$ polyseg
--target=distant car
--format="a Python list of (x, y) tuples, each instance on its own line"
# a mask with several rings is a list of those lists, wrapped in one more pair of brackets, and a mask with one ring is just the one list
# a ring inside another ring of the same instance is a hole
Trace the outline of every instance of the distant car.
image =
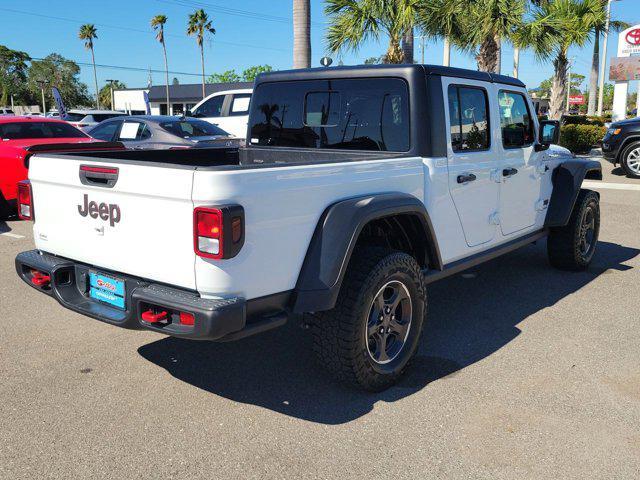
[(25, 112), (27, 113), (23, 113), (22, 116), (31, 117), (40, 117), (43, 115), (39, 112)]
[(219, 92), (210, 95), (194, 106), (186, 115), (203, 120), (218, 126), (224, 130), (240, 138), (246, 137), (250, 101), (253, 89), (238, 89)]
[[(5, 218), (15, 211), (15, 207), (17, 196), (17, 186), (18, 182), (26, 179), (28, 174), (27, 160), (33, 148), (37, 145), (40, 151), (60, 150), (61, 144), (67, 149), (77, 149), (76, 145), (69, 144), (89, 143), (93, 144), (100, 143), (66, 122), (60, 120), (29, 116), (2, 116), (0, 120), (0, 218)], [(119, 146), (107, 145), (110, 150)], [(95, 149), (94, 145), (86, 148)]]
[(0, 116), (13, 116), (16, 114), (11, 109), (4, 107), (0, 107)]
[(619, 164), (628, 176), (634, 178), (640, 178), (640, 118), (633, 118), (611, 123), (602, 141), (602, 149), (604, 158), (614, 164)]
[(59, 118), (59, 112), (56, 110), (51, 110), (45, 114), (45, 117), (50, 118)]
[(108, 110), (74, 109), (68, 111), (65, 120), (69, 123), (84, 131), (85, 130), (90, 128), (105, 120), (118, 116), (126, 116), (127, 114), (123, 112)]
[(157, 149), (211, 147), (225, 147), (230, 148), (239, 147), (240, 139), (214, 125), (199, 119), (170, 116), (127, 116), (106, 120), (86, 132), (94, 138), (105, 141), (116, 141), (124, 143), (128, 148), (145, 149)]

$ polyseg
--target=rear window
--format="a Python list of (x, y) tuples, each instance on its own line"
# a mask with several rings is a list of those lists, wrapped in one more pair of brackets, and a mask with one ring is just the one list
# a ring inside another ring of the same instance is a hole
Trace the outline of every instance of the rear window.
[(20, 122), (18, 123), (4, 123), (0, 124), (0, 138), (12, 140), (17, 139), (33, 139), (56, 138), (86, 138), (86, 135), (71, 125), (65, 123), (49, 122)]
[(126, 115), (124, 114), (112, 113), (108, 113), (106, 114), (92, 114), (94, 121), (98, 122), (98, 123), (111, 118)]
[(268, 83), (261, 84), (255, 92), (251, 104), (250, 127), (250, 144), (261, 146), (271, 146), (404, 152), (410, 149), (409, 126), (408, 91), (406, 82), (396, 78), (368, 78), (362, 79), (328, 80)]
[[(66, 120), (68, 121), (75, 122), (79, 122), (87, 116), (86, 114), (72, 113), (68, 112), (67, 115)], [(57, 114), (53, 114), (51, 115), (59, 116), (59, 114), (55, 113)]]
[(166, 131), (172, 134), (182, 138), (213, 136), (228, 136), (229, 133), (214, 125), (202, 120), (183, 120), (179, 121), (165, 122), (160, 124), (160, 127)]

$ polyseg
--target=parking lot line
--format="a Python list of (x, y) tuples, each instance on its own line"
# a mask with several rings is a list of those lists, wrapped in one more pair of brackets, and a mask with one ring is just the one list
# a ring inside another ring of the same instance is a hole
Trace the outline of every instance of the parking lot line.
[(583, 184), (585, 187), (606, 189), (621, 190), (636, 191), (640, 191), (640, 184), (631, 184), (615, 183), (611, 183), (596, 181), (584, 181)]
[(17, 234), (15, 234), (8, 232), (4, 232), (6, 233), (0, 233), (0, 236), (4, 236), (12, 238), (19, 239), (25, 238), (25, 236)]

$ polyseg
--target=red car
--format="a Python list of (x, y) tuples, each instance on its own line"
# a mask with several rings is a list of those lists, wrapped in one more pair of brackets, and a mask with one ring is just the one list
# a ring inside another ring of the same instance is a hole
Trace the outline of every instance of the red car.
[[(112, 144), (106, 144), (90, 137), (73, 126), (62, 120), (39, 117), (29, 117), (9, 116), (0, 118), (0, 219), (5, 218), (15, 211), (18, 182), (27, 179), (28, 173), (28, 158), (35, 152), (51, 151), (78, 150), (79, 144), (100, 142), (102, 147), (119, 148), (123, 147)], [(92, 150), (96, 149), (96, 145), (86, 146)]]

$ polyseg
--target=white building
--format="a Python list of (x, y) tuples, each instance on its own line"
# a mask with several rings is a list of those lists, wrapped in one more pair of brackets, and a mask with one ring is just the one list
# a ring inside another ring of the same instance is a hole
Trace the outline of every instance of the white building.
[[(167, 109), (166, 96), (166, 87), (162, 85), (153, 86), (149, 89), (140, 88), (122, 89), (114, 90), (114, 109), (140, 115), (145, 114), (146, 110), (144, 99), (144, 91), (148, 93), (152, 115), (181, 115), (194, 106), (202, 99), (202, 84), (180, 84), (169, 86), (170, 105)], [(205, 92), (207, 96), (220, 91), (239, 89), (252, 88), (254, 82), (231, 82), (225, 83), (205, 84)]]

